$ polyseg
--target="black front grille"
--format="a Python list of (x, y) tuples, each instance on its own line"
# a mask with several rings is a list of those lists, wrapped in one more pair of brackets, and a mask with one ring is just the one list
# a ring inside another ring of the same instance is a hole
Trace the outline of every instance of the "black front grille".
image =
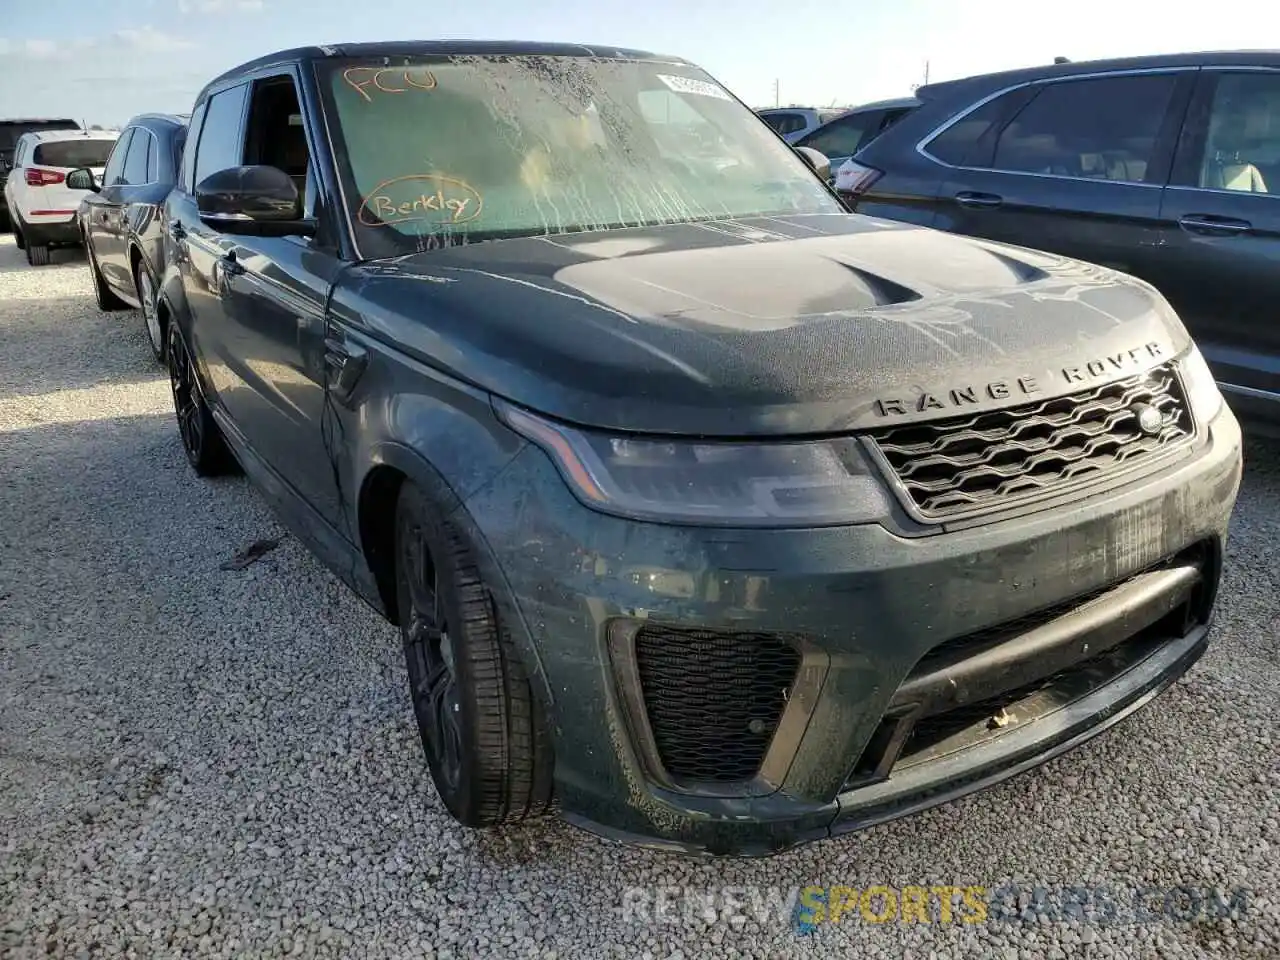
[(782, 714), (800, 663), (800, 653), (782, 637), (756, 633), (727, 633), (646, 625), (635, 635), (635, 656), (646, 713), (660, 760), (672, 780), (724, 783), (749, 780), (757, 773)]
[[(1134, 467), (1193, 436), (1194, 426), (1174, 369), (1166, 364), (1147, 372), (1067, 396), (972, 415), (891, 428), (872, 433), (870, 437), (900, 481), (912, 504), (923, 517), (940, 518), (1003, 506), (1042, 494), (1049, 494), (1122, 468)], [(1149, 433), (1139, 428), (1139, 412), (1143, 406), (1154, 407), (1162, 415), (1159, 429)]]

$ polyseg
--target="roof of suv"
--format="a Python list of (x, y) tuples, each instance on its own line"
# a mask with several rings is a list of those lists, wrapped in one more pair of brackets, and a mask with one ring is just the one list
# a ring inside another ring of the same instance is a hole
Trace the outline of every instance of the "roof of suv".
[(273, 64), (301, 62), (341, 57), (452, 56), (487, 56), (500, 55), (574, 57), (655, 61), (693, 66), (683, 58), (632, 49), (598, 45), (501, 40), (421, 40), (417, 41), (389, 41), (337, 44), (286, 49), (254, 59), (229, 70), (210, 81), (196, 98), (198, 103), (209, 89)]
[(849, 108), (844, 112), (860, 112), (873, 109), (893, 109), (914, 107), (920, 105), (920, 101), (915, 97), (902, 97), (864, 103)]
[(89, 130), (73, 129), (58, 129), (56, 130), (40, 130), (27, 132), (23, 136), (42, 142), (48, 142), (78, 139), (117, 139), (120, 134), (120, 130), (110, 129)]
[(190, 119), (190, 114), (175, 114), (151, 112), (137, 115), (131, 118), (125, 126), (132, 126), (152, 122), (181, 126), (187, 126)]
[(918, 88), (914, 95), (921, 100), (929, 100), (956, 89), (973, 85), (1012, 85), (1033, 80), (1127, 70), (1206, 66), (1280, 66), (1280, 50), (1237, 50), (1193, 52), (1047, 64), (971, 76), (926, 85)]

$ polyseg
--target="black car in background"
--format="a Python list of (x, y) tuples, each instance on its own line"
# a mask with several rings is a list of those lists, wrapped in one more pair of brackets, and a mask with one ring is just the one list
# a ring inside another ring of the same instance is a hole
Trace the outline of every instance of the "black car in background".
[(0, 231), (10, 231), (11, 224), (4, 191), (4, 187), (13, 164), (13, 152), (20, 137), (29, 132), (53, 130), (76, 130), (81, 128), (77, 121), (67, 118), (16, 118), (14, 119), (0, 119)]
[(819, 172), (706, 73), (678, 57), (577, 45), (443, 41), (340, 45), (278, 52), (218, 76), (197, 97), (179, 181), (165, 202), (167, 264), (161, 294), (178, 435), (197, 474), (243, 468), (289, 529), (400, 630), (422, 743), (443, 807), (473, 828), (510, 823), (550, 810), (610, 835), (683, 850), (764, 853), (904, 814), (998, 781), (1081, 742), (1146, 704), (1202, 655), (1208, 640), (1223, 544), (1241, 471), (1240, 430), (1182, 323), (1149, 284), (1066, 258), (848, 214)]
[(858, 212), (1065, 254), (1121, 270), (1153, 283), (1169, 299), (1191, 331), (1236, 412), (1272, 429), (1280, 424), (1280, 325), (1274, 318), (1280, 299), (1280, 52), (1228, 52), (1058, 64), (928, 85), (915, 92), (924, 105), (862, 150), (836, 179), (836, 186)]
[(141, 309), (155, 358), (163, 363), (165, 352), (165, 333), (156, 311), (156, 294), (164, 267), (165, 226), (162, 204), (175, 183), (180, 167), (188, 117), (180, 115), (147, 114), (134, 117), (122, 132), (106, 164), (101, 184), (94, 183), (88, 170), (74, 171), (68, 178), (68, 185), (88, 190), (78, 214), (98, 306), (105, 311), (133, 307)]

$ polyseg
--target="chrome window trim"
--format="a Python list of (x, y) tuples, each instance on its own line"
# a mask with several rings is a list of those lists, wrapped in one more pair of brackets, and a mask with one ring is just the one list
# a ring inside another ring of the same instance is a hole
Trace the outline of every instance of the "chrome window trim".
[(1167, 189), (1193, 192), (1199, 194), (1210, 194), (1228, 196), (1240, 198), (1259, 198), (1280, 199), (1280, 193), (1269, 193), (1204, 187), (1185, 184), (1168, 184)]
[(1253, 387), (1244, 386), (1224, 381), (1217, 381), (1219, 389), (1224, 392), (1274, 402), (1280, 402), (1280, 392)]
[(1193, 73), (1210, 67), (1177, 66), (1112, 70), (1034, 79), (1006, 86), (982, 98), (931, 131), (917, 142), (914, 150), (925, 159), (946, 169), (985, 173), (999, 173), (1012, 176), (1024, 176), (1065, 181), (1147, 188), (1161, 190), (1165, 185), (1123, 180), (1115, 180), (1008, 170), (952, 164), (945, 162), (928, 152), (927, 146), (944, 132), (980, 108), (1002, 96), (1023, 88), (1082, 80), (1147, 75)]

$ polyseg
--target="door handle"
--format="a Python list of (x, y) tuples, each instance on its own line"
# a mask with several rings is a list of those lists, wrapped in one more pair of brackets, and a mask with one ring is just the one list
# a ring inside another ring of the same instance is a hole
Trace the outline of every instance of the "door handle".
[(180, 220), (176, 219), (172, 219), (168, 221), (168, 228), (169, 236), (176, 241), (180, 241), (186, 237), (186, 231)]
[(968, 191), (963, 191), (955, 195), (956, 202), (961, 206), (968, 208), (995, 208), (1001, 206), (1004, 198), (993, 194)]
[(228, 276), (236, 276), (244, 274), (247, 269), (239, 261), (234, 251), (231, 251), (221, 257), (219, 262), (222, 273)]
[(1180, 218), (1178, 222), (1180, 227), (1188, 232), (1212, 235), (1233, 235), (1242, 233), (1252, 230), (1251, 222), (1232, 218), (1219, 218), (1211, 215), (1189, 214)]
[(325, 363), (328, 373), (328, 390), (339, 402), (348, 403), (359, 380), (367, 365), (368, 355), (365, 349), (347, 342), (340, 335), (331, 335), (325, 338)]

